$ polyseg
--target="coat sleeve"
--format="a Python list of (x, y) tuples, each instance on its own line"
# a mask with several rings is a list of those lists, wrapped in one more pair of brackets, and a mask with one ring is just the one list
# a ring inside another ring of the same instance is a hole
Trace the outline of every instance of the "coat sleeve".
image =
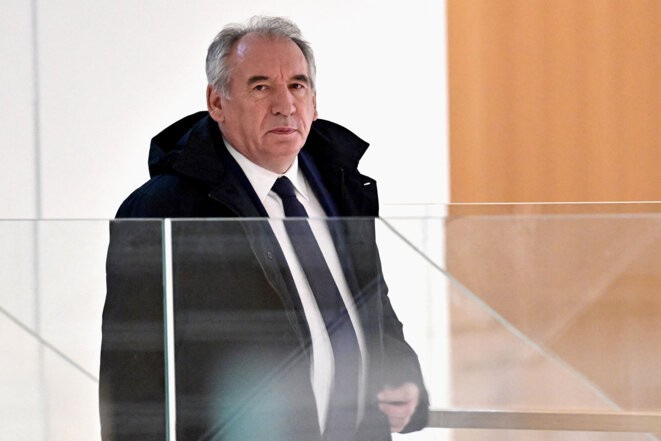
[(402, 325), (393, 309), (388, 296), (388, 288), (385, 281), (376, 240), (374, 219), (366, 218), (362, 219), (351, 219), (344, 223), (347, 241), (350, 245), (352, 263), (359, 286), (360, 295), (357, 300), (363, 315), (363, 325), (368, 336), (368, 349), (370, 353), (370, 374), (372, 378), (370, 388), (374, 396), (386, 386), (397, 387), (409, 381), (417, 385), (420, 393), (418, 406), (404, 432), (409, 432), (422, 429), (427, 425), (429, 409), (429, 400), (417, 355), (405, 339)]
[(110, 239), (106, 266), (107, 278), (107, 294), (103, 314), (99, 396), (102, 437), (103, 441), (165, 440), (165, 395), (164, 364), (162, 248), (161, 222), (157, 220), (125, 220), (110, 222)]
[(374, 248), (371, 254), (374, 263), (380, 302), (383, 352), (382, 381), (393, 388), (408, 382), (416, 384), (419, 390), (419, 401), (415, 411), (406, 427), (401, 432), (405, 433), (420, 430), (427, 426), (429, 414), (429, 397), (424, 382), (418, 356), (406, 340), (403, 331), (403, 326), (393, 308), (388, 295), (389, 290), (385, 281), (378, 248), (376, 244), (376, 235), (374, 235)]
[(428, 393), (425, 387), (419, 361), (415, 352), (405, 340), (403, 332), (403, 328), (394, 311), (387, 296), (383, 295), (383, 320), (384, 338), (383, 343), (384, 347), (385, 377), (388, 384), (395, 387), (408, 382), (412, 382), (417, 385), (420, 393), (418, 405), (409, 423), (401, 433), (406, 433), (422, 429), (427, 425), (429, 413), (429, 400)]

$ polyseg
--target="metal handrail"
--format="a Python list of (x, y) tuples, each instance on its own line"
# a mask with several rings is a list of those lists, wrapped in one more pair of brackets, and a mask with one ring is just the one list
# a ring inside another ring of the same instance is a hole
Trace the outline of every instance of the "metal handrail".
[(643, 433), (661, 433), (661, 413), (605, 412), (568, 412), (479, 410), (431, 410), (428, 427), (437, 428), (536, 430), (571, 431), (628, 432)]

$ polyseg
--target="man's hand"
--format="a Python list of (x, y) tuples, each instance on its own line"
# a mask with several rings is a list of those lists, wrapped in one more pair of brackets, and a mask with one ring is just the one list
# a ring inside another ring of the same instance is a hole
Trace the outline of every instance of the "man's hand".
[(414, 383), (408, 382), (396, 388), (386, 386), (377, 396), (380, 411), (384, 413), (388, 418), (390, 425), (391, 432), (400, 432), (409, 422), (418, 404), (419, 398), (419, 389)]

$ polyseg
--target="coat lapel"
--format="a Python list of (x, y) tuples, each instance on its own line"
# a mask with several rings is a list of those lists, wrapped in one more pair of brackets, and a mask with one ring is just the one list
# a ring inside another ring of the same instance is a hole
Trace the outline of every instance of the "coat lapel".
[[(225, 173), (224, 179), (211, 191), (209, 196), (214, 200), (227, 207), (238, 217), (247, 219), (237, 220), (241, 225), (247, 237), (251, 250), (261, 267), (267, 280), (279, 297), (282, 302), (289, 321), (296, 333), (303, 347), (308, 347), (310, 335), (306, 322), (301, 302), (295, 284), (284, 255), (269, 223), (267, 213), (242, 170), (226, 149), (222, 148), (220, 154), (224, 165)], [(231, 222), (235, 220), (224, 220)]]

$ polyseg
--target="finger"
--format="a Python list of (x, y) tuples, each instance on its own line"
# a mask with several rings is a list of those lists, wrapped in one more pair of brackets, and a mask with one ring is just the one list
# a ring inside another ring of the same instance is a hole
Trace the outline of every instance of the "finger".
[(402, 430), (408, 423), (410, 419), (411, 418), (389, 417), (388, 416), (388, 420), (390, 428), (392, 432), (397, 432)]
[(399, 432), (403, 430), (406, 426), (410, 420), (410, 418), (389, 418), (389, 423), (391, 432)]
[(394, 388), (387, 386), (376, 396), (379, 401), (396, 402), (407, 402), (413, 400), (417, 400), (419, 393), (418, 387), (414, 384), (409, 382), (402, 385), (398, 387)]
[(415, 407), (412, 402), (405, 405), (395, 405), (387, 403), (379, 403), (379, 409), (385, 414), (389, 417), (404, 418), (408, 418), (414, 413)]
[(405, 425), (406, 424), (402, 424), (400, 425), (391, 425), (390, 428), (391, 433), (396, 433), (400, 432), (404, 429)]
[(412, 404), (404, 406), (381, 403), (378, 408), (387, 416), (389, 423), (391, 432), (400, 432), (409, 422), (412, 414), (413, 414), (416, 406)]

